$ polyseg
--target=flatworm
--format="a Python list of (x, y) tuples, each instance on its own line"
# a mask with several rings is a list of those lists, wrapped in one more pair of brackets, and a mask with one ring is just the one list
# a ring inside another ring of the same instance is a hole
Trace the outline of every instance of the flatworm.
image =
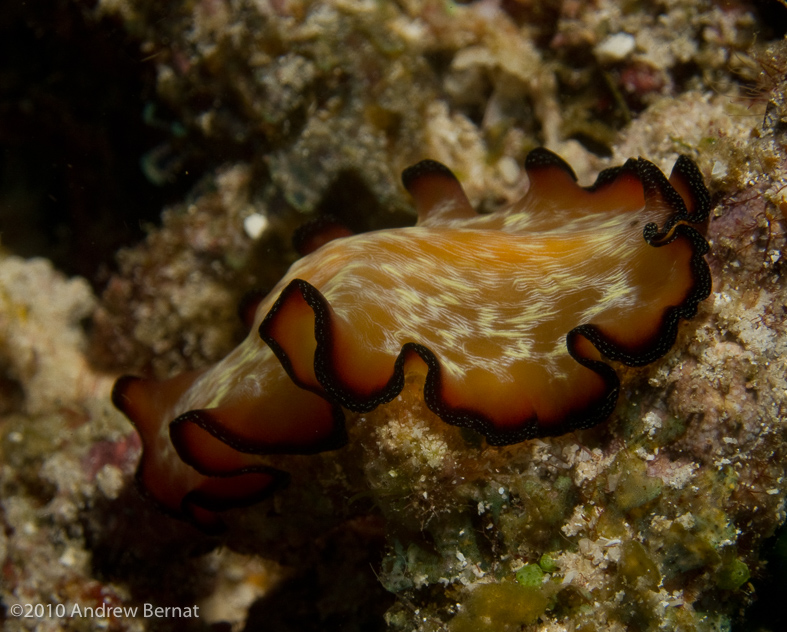
[(664, 355), (675, 342), (679, 320), (691, 318), (712, 289), (702, 228), (709, 214), (709, 196), (697, 166), (686, 156), (679, 157), (668, 180), (650, 161), (639, 158), (602, 172), (591, 187), (580, 187), (570, 166), (547, 149), (535, 149), (524, 162), (531, 186), (523, 198), (506, 210), (490, 214), (476, 214), (451, 170), (433, 161), (423, 161), (403, 172), (403, 183), (414, 199), (419, 218), (415, 226), (353, 235), (327, 220), (302, 232), (297, 240), (304, 255), (255, 308), (245, 310), (253, 327), (244, 342), (215, 366), (162, 381), (125, 376), (117, 381), (112, 401), (131, 419), (142, 437), (143, 453), (137, 475), (142, 487), (160, 506), (209, 530), (220, 527), (217, 512), (256, 501), (286, 483), (287, 473), (261, 464), (260, 454), (309, 454), (336, 449), (347, 443), (344, 410), (366, 412), (396, 397), (410, 372), (423, 375), (425, 403), (445, 422), (479, 431), (493, 447), (590, 427), (609, 417), (618, 399), (619, 380), (611, 361), (637, 367)]

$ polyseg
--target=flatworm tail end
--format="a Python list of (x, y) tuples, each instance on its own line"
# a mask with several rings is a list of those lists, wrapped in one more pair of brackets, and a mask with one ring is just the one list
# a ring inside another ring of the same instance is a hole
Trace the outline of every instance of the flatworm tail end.
[(181, 396), (202, 372), (185, 373), (169, 380), (154, 380), (125, 375), (118, 379), (112, 392), (112, 401), (134, 424), (142, 440), (142, 453), (135, 478), (139, 491), (163, 512), (191, 522), (206, 533), (218, 533), (224, 527), (216, 512), (257, 502), (285, 483), (286, 475), (271, 468), (262, 467), (250, 461), (238, 462), (233, 472), (226, 468), (217, 476), (203, 475), (178, 458), (168, 437), (166, 421), (162, 421), (169, 406)]

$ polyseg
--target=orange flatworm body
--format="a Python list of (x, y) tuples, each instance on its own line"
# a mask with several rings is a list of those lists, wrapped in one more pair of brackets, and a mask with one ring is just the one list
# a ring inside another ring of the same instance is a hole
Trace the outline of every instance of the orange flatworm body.
[(136, 425), (144, 446), (137, 479), (159, 505), (210, 530), (220, 524), (215, 512), (256, 501), (285, 482), (286, 473), (260, 464), (259, 454), (309, 454), (341, 447), (346, 441), (343, 409), (364, 412), (392, 399), (402, 390), (407, 373), (423, 374), (425, 404), (447, 423), (477, 430), (494, 446), (591, 427), (609, 417), (618, 398), (619, 380), (610, 362), (641, 366), (661, 356), (674, 344), (679, 319), (692, 317), (712, 286), (704, 256), (709, 248), (701, 232), (709, 211), (709, 196), (696, 165), (685, 156), (678, 159), (669, 180), (648, 160), (636, 159), (601, 173), (594, 185), (580, 188), (569, 165), (548, 150), (536, 149), (525, 160), (531, 187), (522, 199), (504, 212), (476, 214), (452, 172), (438, 162), (424, 161), (404, 171), (403, 182), (414, 198), (419, 217), (416, 226), (352, 235), (329, 221), (299, 235), (299, 249), (305, 253), (272, 291), (247, 313), (253, 326), (246, 340), (214, 367), (161, 381), (124, 376), (116, 384), (112, 400)]

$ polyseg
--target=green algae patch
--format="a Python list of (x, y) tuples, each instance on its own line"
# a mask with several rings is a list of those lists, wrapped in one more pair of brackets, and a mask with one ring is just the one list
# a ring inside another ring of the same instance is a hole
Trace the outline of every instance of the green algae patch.
[(541, 569), (544, 573), (552, 573), (557, 572), (558, 568), (557, 564), (552, 556), (548, 553), (544, 553), (539, 560), (539, 565)]
[(662, 579), (658, 567), (643, 545), (637, 541), (625, 541), (621, 547), (621, 553), (618, 568), (624, 582), (631, 585), (637, 585), (650, 590), (656, 590), (660, 584)]
[(536, 564), (527, 564), (516, 572), (515, 576), (518, 583), (525, 587), (539, 588), (543, 582), (544, 573), (540, 566)]
[(658, 497), (662, 493), (663, 483), (660, 478), (648, 476), (645, 463), (639, 458), (623, 451), (618, 457), (610, 475), (610, 482), (614, 482), (614, 503), (622, 512), (627, 512), (644, 505)]
[(726, 590), (736, 590), (746, 583), (750, 577), (750, 572), (748, 566), (743, 562), (735, 557), (723, 563), (717, 572), (716, 577), (716, 581), (719, 588)]
[(481, 584), (470, 591), (463, 605), (463, 610), (448, 623), (449, 632), (516, 632), (523, 626), (535, 623), (546, 610), (549, 602), (548, 597), (537, 588), (523, 586), (517, 583)]

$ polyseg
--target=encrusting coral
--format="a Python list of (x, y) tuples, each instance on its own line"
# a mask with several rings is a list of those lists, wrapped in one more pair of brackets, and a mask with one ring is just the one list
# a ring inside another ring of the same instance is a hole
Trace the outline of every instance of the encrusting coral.
[[(110, 378), (96, 376), (85, 359), (86, 336), (80, 327), (80, 321), (90, 316), (95, 306), (95, 299), (85, 279), (76, 278), (66, 281), (52, 267), (51, 263), (42, 259), (25, 260), (7, 255), (0, 262), (0, 302), (0, 356), (3, 360), (5, 378), (18, 385), (23, 399), (23, 409), (27, 414), (38, 415), (53, 412), (64, 402), (92, 398), (104, 393)], [(41, 354), (41, 348), (50, 350)]]

